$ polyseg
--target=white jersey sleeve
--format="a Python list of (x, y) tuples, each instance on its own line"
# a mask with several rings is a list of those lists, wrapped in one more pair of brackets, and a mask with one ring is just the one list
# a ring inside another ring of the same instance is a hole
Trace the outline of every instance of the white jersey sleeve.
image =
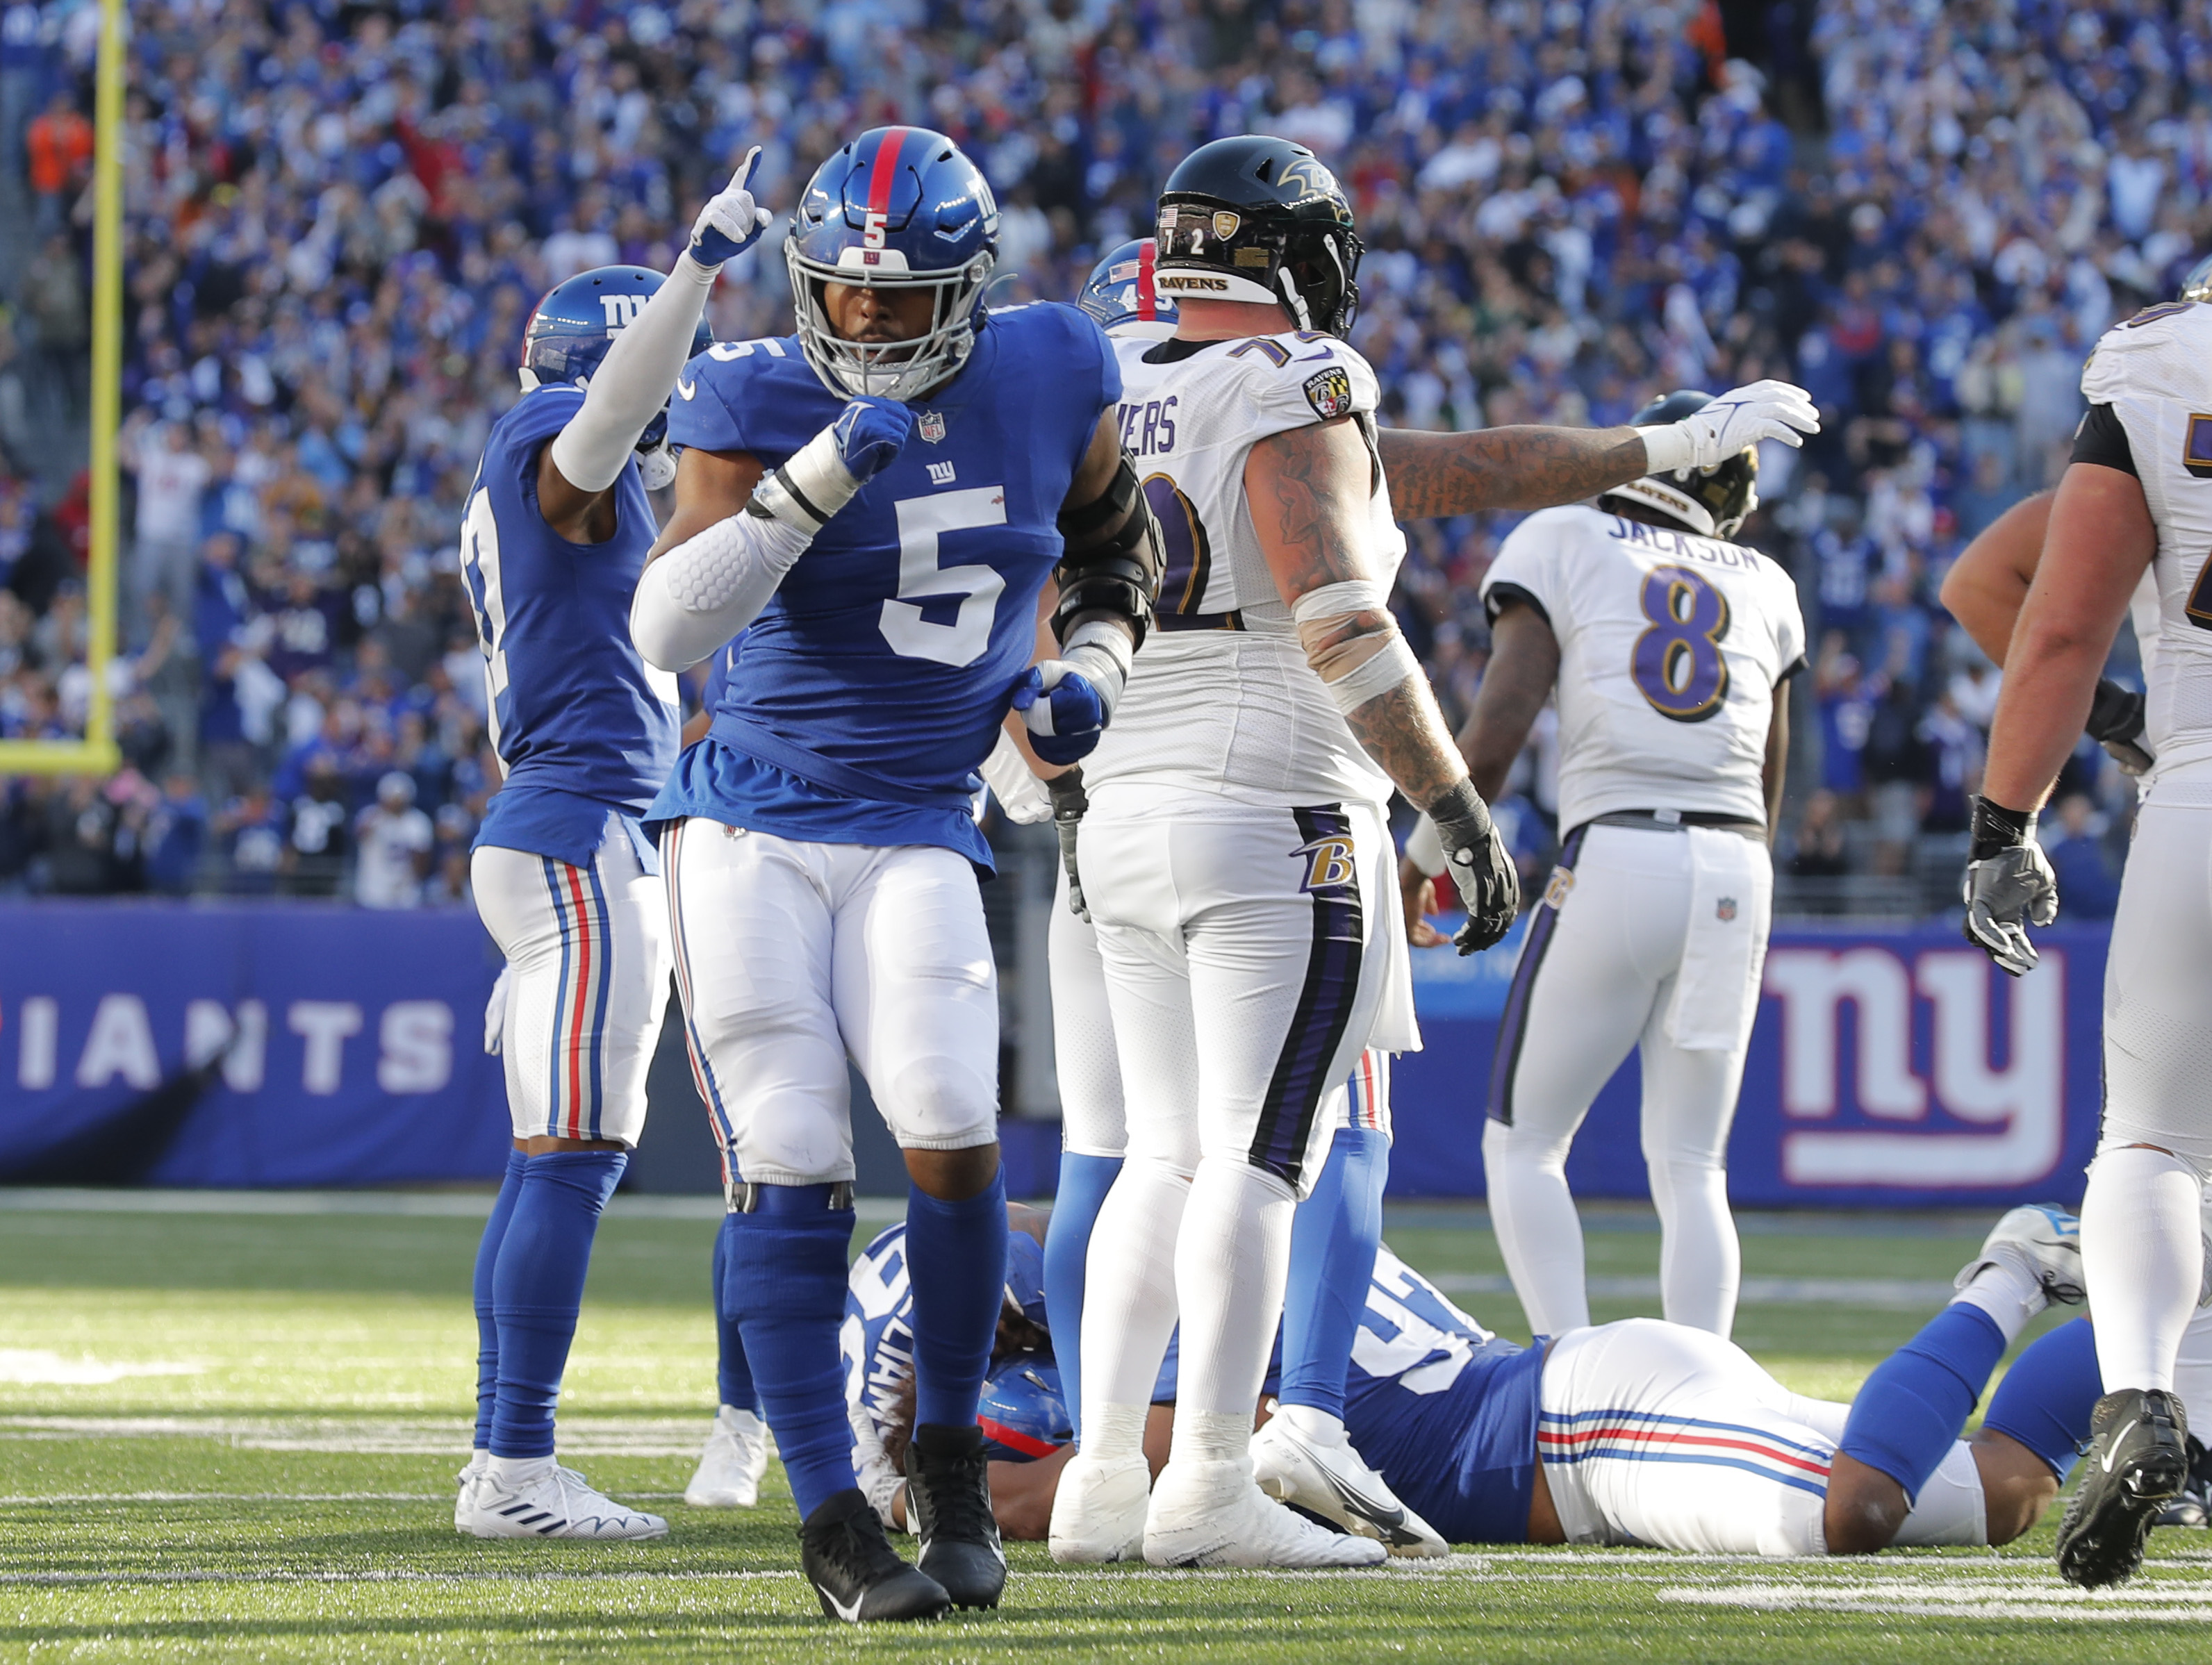
[(2155, 592), (2154, 612), (2140, 592), (2133, 610), (2146, 675), (2145, 738), (2157, 762), (2146, 790), (2159, 802), (2212, 805), (2212, 305), (2177, 301), (2151, 307), (2106, 333), (2085, 368), (2081, 387), (2090, 404), (2108, 406), (2120, 422), (2158, 539), (2149, 575)]
[(1364, 755), (1305, 659), (1286, 604), (1259, 543), (1244, 491), (1244, 470), (1254, 446), (1277, 434), (1346, 416), (1357, 419), (1371, 460), (1364, 523), (1367, 570), (1387, 592), (1404, 552), (1371, 436), (1380, 387), (1366, 360), (1346, 343), (1318, 331), (1290, 331), (1231, 342), (1115, 340), (1123, 380), (1120, 431), (1163, 532), (1166, 560), (1156, 620), (1104, 738), (1084, 767), (1091, 795), (1138, 782), (1270, 805), (1387, 799), (1391, 785)]
[(1774, 561), (1745, 546), (1632, 520), (1583, 506), (1536, 513), (1515, 528), (1484, 579), (1483, 599), (1493, 613), (1514, 592), (1542, 610), (1560, 647), (1556, 700), (1559, 723), (1559, 815), (1563, 829), (1618, 811), (1667, 809), (1729, 815), (1762, 824), (1766, 817), (1763, 771), (1777, 686), (1802, 665), (1805, 631), (1793, 580)]

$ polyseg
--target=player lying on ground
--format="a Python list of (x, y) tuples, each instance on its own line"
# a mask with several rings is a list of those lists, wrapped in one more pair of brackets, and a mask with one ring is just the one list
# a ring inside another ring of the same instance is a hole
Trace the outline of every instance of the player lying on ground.
[(757, 149), (704, 210), (669, 277), (634, 266), (602, 267), (568, 280), (541, 301), (526, 330), (522, 398), (494, 427), (471, 490), (461, 540), (463, 568), (484, 658), (491, 734), (505, 779), (475, 840), (471, 879), (481, 916), (507, 961), (486, 1041), (502, 1054), (515, 1145), (475, 1264), (475, 1304), (479, 1335), (477, 1429), (454, 1510), (456, 1528), (479, 1536), (656, 1537), (665, 1522), (607, 1499), (555, 1461), (554, 1415), (599, 1218), (643, 1128), (647, 1071), (657, 1042), (670, 978), (667, 916), (656, 855), (639, 822), (675, 759), (680, 714), (673, 678), (647, 669), (629, 638), (628, 611), (657, 527), (647, 490), (668, 483), (667, 404), (682, 364), (709, 340), (702, 310), (722, 264), (757, 240), (768, 218), (746, 189)]
[[(1115, 434), (1119, 373), (1094, 324), (1052, 304), (988, 313), (982, 303), (996, 258), (997, 210), (983, 175), (942, 134), (896, 126), (866, 133), (823, 165), (805, 191), (786, 249), (799, 319), (795, 337), (714, 347), (679, 380), (671, 434), (683, 447), (676, 513), (639, 587), (632, 630), (648, 663), (684, 669), (744, 633), (707, 737), (686, 752), (647, 819), (663, 833), (679, 988), (699, 1086), (717, 1119), (733, 1185), (720, 1288), (802, 1512), (802, 1563), (826, 1613), (848, 1620), (915, 1617), (999, 1601), (1006, 1571), (989, 1512), (974, 1413), (996, 1315), (1006, 1227), (996, 1131), (997, 993), (975, 875), (992, 858), (969, 812), (974, 777), (1017, 702), (1044, 755), (1072, 762), (1097, 743), (1146, 626), (1158, 580), (1157, 532)], [(907, 1154), (912, 1254), (929, 1271), (916, 1316), (920, 1427), (908, 1456), (924, 1525), (919, 1571), (899, 1560), (854, 1486), (836, 1360), (852, 1214), (848, 1054)], [(1032, 668), (1034, 608), (1056, 567), (1062, 657)]]
[[(2092, 1328), (2085, 1320), (2062, 1326), (2022, 1350), (1971, 1437), (1960, 1433), (1993, 1369), (2025, 1326), (2051, 1302), (2081, 1299), (2075, 1221), (2055, 1208), (2021, 1208), (2006, 1215), (1959, 1279), (1960, 1296), (1874, 1372), (1850, 1406), (1792, 1395), (1735, 1346), (1703, 1331), (1643, 1318), (1597, 1326), (1531, 1349), (1497, 1339), (1386, 1249), (1380, 1251), (1355, 1346), (1346, 1420), (1360, 1451), (1450, 1542), (1636, 1544), (1706, 1553), (1782, 1556), (1864, 1553), (1894, 1545), (2001, 1545), (2029, 1530), (2060, 1490), (2100, 1390)], [(869, 1496), (895, 1524), (904, 1520), (897, 1468), (874, 1448), (896, 1449), (905, 1413), (900, 1317), (908, 1281), (895, 1226), (873, 1242), (854, 1268), (848, 1305), (847, 1379)], [(1002, 1531), (1017, 1539), (1044, 1535), (1067, 1449), (1052, 1430), (1059, 1404), (1044, 1339), (1010, 1322), (987, 1395), (999, 1412), (990, 1484)], [(1169, 1457), (1176, 1372), (1171, 1354), (1146, 1425), (1145, 1453), (1156, 1471)]]
[(2069, 1581), (2094, 1586), (2126, 1579), (2139, 1562), (2143, 1535), (2188, 1479), (2187, 1414), (2173, 1391), (2176, 1358), (2203, 1271), (2198, 1212), (2212, 1165), (2212, 1120), (2204, 1101), (2212, 962), (2212, 734), (2204, 690), (2212, 675), (2212, 604), (2206, 601), (2205, 549), (2212, 535), (2212, 312), (2196, 274), (2179, 301), (2148, 309), (2105, 334), (2082, 374), (2088, 409), (2050, 511), (2043, 547), (2008, 647), (1982, 793), (1975, 801), (1966, 886), (1967, 934), (2010, 975), (2024, 975), (2036, 962), (2027, 928), (2055, 919), (2061, 898), (2033, 834), (2034, 818), (2089, 714), (2119, 621), (2148, 572), (2157, 591), (2147, 623), (2144, 750), (2156, 760), (2147, 776), (2107, 957), (2104, 1042), (2106, 1097), (2101, 1135), (2083, 1202), (2085, 1266), (2099, 1311), (2098, 1352), (2111, 1393), (2097, 1409), (2095, 1462), (2060, 1528), (2057, 1565)]

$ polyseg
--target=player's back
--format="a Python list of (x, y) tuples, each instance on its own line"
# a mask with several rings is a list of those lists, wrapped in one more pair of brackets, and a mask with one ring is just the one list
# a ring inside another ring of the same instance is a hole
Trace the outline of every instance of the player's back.
[[(1166, 562), (1156, 619), (1104, 738), (1084, 766), (1087, 792), (1103, 809), (1118, 794), (1156, 787), (1268, 806), (1388, 797), (1391, 785), (1364, 753), (1304, 656), (1291, 617), (1262, 553), (1244, 495), (1243, 473), (1253, 445), (1264, 437), (1348, 414), (1370, 425), (1377, 387), (1366, 361), (1345, 343), (1317, 331), (1293, 331), (1218, 342), (1115, 340), (1122, 374), (1121, 434), (1163, 532)], [(1365, 507), (1371, 577), (1388, 591), (1404, 550), (1377, 461), (1371, 468)]]
[(681, 719), (676, 679), (645, 665), (630, 640), (629, 615), (632, 595), (659, 528), (635, 466), (627, 463), (614, 486), (616, 526), (611, 537), (595, 545), (571, 544), (545, 523), (536, 494), (539, 452), (580, 409), (584, 392), (573, 386), (545, 386), (526, 393), (493, 425), (461, 527), (461, 562), (485, 659), (492, 738), (506, 776), (479, 842), (504, 842), (503, 823), (533, 812), (561, 818), (565, 800), (586, 851), (596, 847), (606, 809), (639, 816), (649, 805), (677, 756)]
[[(1118, 379), (1103, 334), (1074, 308), (1044, 304), (991, 314), (965, 367), (945, 386), (915, 401), (916, 432), (899, 456), (826, 524), (736, 648), (710, 733), (720, 746), (848, 799), (967, 817), (975, 769), (991, 750), (1014, 687), (1032, 658), (1036, 600), (1062, 550), (1056, 519)], [(686, 368), (672, 409), (671, 439), (688, 447), (749, 453), (774, 468), (838, 417), (847, 401), (828, 392), (804, 361), (797, 337), (717, 345)]]
[(2128, 448), (2159, 538), (2151, 571), (2156, 610), (2136, 609), (2146, 679), (2145, 740), (2157, 761), (2148, 789), (2159, 802), (2212, 804), (2212, 304), (2178, 301), (2151, 307), (2110, 331), (2100, 339), (2083, 374), (2082, 391), (2091, 405), (2112, 405), (2125, 429)]
[(1524, 1541), (1536, 1463), (1537, 1393), (1543, 1353), (1493, 1336), (1384, 1246), (1379, 1249), (1348, 1372), (1345, 1419), (1352, 1444), (1401, 1498), (1450, 1541)]
[(1563, 828), (1622, 810), (1669, 809), (1729, 814), (1763, 823), (1766, 813), (1761, 777), (1776, 685), (1802, 660), (1805, 632), (1792, 580), (1776, 562), (1746, 546), (1577, 506), (1544, 510), (1524, 520), (1508, 538), (1483, 582), (1492, 612), (1508, 595), (1540, 608), (1559, 641), (1559, 806)]

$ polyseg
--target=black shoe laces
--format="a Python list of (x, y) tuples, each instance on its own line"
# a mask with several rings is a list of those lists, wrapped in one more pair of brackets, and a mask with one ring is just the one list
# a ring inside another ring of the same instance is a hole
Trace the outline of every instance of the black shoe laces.
[(884, 1536), (879, 1521), (872, 1513), (854, 1515), (837, 1522), (835, 1528), (817, 1540), (817, 1553), (838, 1571), (862, 1587), (904, 1565)]
[(932, 1536), (957, 1540), (988, 1541), (996, 1528), (989, 1498), (987, 1461), (980, 1453), (948, 1455), (921, 1454), (919, 1478), (927, 1490), (931, 1510)]

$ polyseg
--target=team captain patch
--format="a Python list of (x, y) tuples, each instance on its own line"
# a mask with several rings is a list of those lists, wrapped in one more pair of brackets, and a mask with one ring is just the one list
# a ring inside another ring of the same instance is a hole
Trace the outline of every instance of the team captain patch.
[(1322, 419), (1328, 420), (1351, 413), (1354, 407), (1354, 397), (1350, 378), (1346, 371), (1339, 366), (1319, 371), (1304, 382), (1304, 392), (1310, 404)]

